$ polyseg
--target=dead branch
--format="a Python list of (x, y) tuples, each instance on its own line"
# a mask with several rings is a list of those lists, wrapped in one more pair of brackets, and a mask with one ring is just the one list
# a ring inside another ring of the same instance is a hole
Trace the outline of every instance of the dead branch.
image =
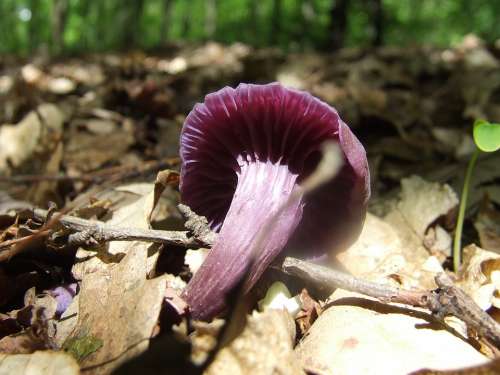
[[(103, 242), (116, 241), (142, 241), (160, 243), (188, 247), (210, 246), (211, 244), (206, 242), (195, 235), (188, 231), (169, 231), (133, 228), (113, 226), (97, 220), (89, 220), (67, 215), (58, 215), (56, 214), (51, 217), (56, 220), (66, 229), (73, 232), (68, 238), (68, 244), (81, 246), (82, 245), (94, 246)], [(32, 212), (34, 218), (43, 221), (48, 220), (48, 211), (36, 207)]]
[(435, 281), (439, 288), (431, 291), (425, 291), (407, 290), (392, 286), (366, 281), (339, 271), (291, 257), (286, 257), (281, 268), (285, 273), (292, 275), (329, 289), (339, 288), (373, 297), (385, 303), (401, 303), (430, 310), (435, 317), (442, 322), (445, 316), (453, 315), (466, 323), (468, 327), (472, 329), (500, 350), (500, 325), (477, 305), (464, 291), (454, 285), (450, 279), (444, 274), (437, 275)]
[[(36, 238), (47, 237), (62, 228), (70, 232), (67, 241), (68, 246), (85, 246), (92, 247), (110, 241), (142, 241), (167, 244), (192, 248), (207, 247), (211, 246), (216, 235), (207, 228), (203, 229), (200, 223), (199, 232), (187, 231), (169, 231), (120, 227), (111, 225), (95, 220), (88, 220), (68, 215), (60, 214), (37, 208), (27, 211), (21, 212), (20, 215), (46, 223), (41, 230), (31, 236), (0, 242), (0, 262), (6, 261), (21, 252), (27, 243)], [(200, 217), (193, 212), (182, 211), (188, 220), (202, 223), (204, 218)]]
[(213, 245), (216, 239), (216, 233), (211, 230), (208, 221), (205, 216), (200, 216), (193, 212), (189, 206), (183, 204), (179, 204), (178, 207), (179, 210), (186, 220), (185, 227), (192, 233), (194, 237), (206, 244)]

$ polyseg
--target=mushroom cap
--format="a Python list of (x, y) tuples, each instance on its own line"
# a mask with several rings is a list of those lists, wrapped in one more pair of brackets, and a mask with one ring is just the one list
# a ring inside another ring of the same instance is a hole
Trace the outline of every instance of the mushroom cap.
[(238, 180), (237, 173), (243, 164), (258, 160), (287, 165), (291, 172), (299, 175), (299, 183), (314, 171), (321, 157), (321, 144), (328, 140), (337, 141), (344, 156), (344, 165), (334, 178), (306, 196), (302, 220), (287, 246), (288, 250), (314, 257), (324, 253), (347, 247), (357, 238), (362, 227), (370, 192), (368, 165), (364, 148), (340, 117), (335, 109), (306, 92), (286, 88), (277, 82), (263, 85), (241, 84), (236, 88), (226, 87), (205, 97), (204, 103), (197, 103), (186, 119), (180, 137), (181, 175), (181, 200), (200, 215), (206, 216), (213, 229), (219, 229), (230, 206)]

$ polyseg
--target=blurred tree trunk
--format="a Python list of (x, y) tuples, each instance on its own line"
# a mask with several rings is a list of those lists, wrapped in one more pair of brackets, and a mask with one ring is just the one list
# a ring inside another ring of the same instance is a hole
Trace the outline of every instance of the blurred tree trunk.
[(15, 4), (0, 1), (0, 14), (1, 18), (0, 27), (0, 40), (2, 41), (2, 45), (0, 45), (0, 50), (5, 51), (11, 50), (13, 46), (16, 46), (17, 42), (16, 33), (13, 32), (13, 20), (15, 20), (16, 14)]
[(336, 50), (344, 46), (346, 33), (348, 24), (348, 16), (349, 0), (334, 0), (333, 4), (330, 11), (330, 23), (329, 27), (330, 37), (330, 45), (328, 46), (328, 50), (332, 49)]
[(103, 47), (107, 47), (107, 42), (111, 39), (106, 37), (106, 27), (105, 29), (106, 24), (105, 20), (108, 18), (106, 6), (106, 2), (103, 1), (93, 2), (92, 3), (96, 8), (97, 17), (96, 15), (96, 21), (94, 25), (94, 32), (91, 34), (93, 35), (92, 42), (96, 49), (100, 49)]
[(126, 5), (122, 4), (120, 1), (117, 6), (120, 10), (124, 12), (123, 22), (122, 29), (122, 36), (121, 44), (122, 48), (134, 47), (138, 45), (140, 32), (140, 22), (143, 11), (144, 5), (144, 0), (130, 0), (125, 2)]
[(217, 23), (217, 5), (216, 0), (204, 0), (205, 6), (205, 26), (204, 24), (205, 32), (205, 36), (210, 40), (214, 39), (216, 31)]
[(317, 13), (315, 4), (315, 0), (302, 0), (300, 4), (301, 24), (301, 40), (303, 44), (308, 39), (309, 29), (314, 23)]
[(271, 45), (275, 45), (280, 40), (280, 36), (282, 23), (281, 24), (282, 16), (282, 12), (283, 4), (282, 0), (273, 0), (272, 7), (271, 23), (270, 36), (269, 40)]
[(52, 50), (56, 55), (62, 52), (64, 48), (64, 33), (68, 12), (68, 0), (53, 0), (52, 5), (51, 25), (52, 33)]
[(191, 31), (191, 12), (189, 8), (185, 4), (185, 9), (183, 10), (181, 22), (181, 38), (186, 39), (189, 35)]
[[(86, 20), (85, 26), (83, 28), (81, 32), (80, 47), (84, 50), (89, 50), (91, 47), (91, 35), (93, 35), (92, 31), (92, 27), (89, 25), (91, 21), (90, 20), (90, 11), (91, 9), (89, 1), (82, 1), (84, 2), (79, 2), (79, 6), (78, 11), (79, 14), (82, 19)], [(36, 1), (38, 0), (33, 0)]]
[(30, 0), (28, 5), (31, 12), (31, 18), (29, 22), (28, 28), (29, 48), (31, 52), (34, 52), (38, 46), (40, 42), (39, 38), (39, 34), (41, 27), (39, 23), (39, 16), (40, 9), (38, 0)]
[(162, 21), (160, 29), (160, 41), (163, 46), (168, 42), (169, 38), (169, 32), (171, 27), (172, 19), (172, 13), (174, 1), (172, 0), (163, 0), (163, 7), (162, 11), (163, 11)]
[(372, 21), (373, 29), (372, 46), (380, 46), (383, 44), (384, 20), (383, 4), (382, 0), (370, 0), (371, 15)]
[(247, 6), (248, 6), (249, 25), (249, 29), (250, 33), (249, 38), (257, 47), (260, 43), (259, 22), (260, 15), (259, 8), (259, 0), (248, 0)]

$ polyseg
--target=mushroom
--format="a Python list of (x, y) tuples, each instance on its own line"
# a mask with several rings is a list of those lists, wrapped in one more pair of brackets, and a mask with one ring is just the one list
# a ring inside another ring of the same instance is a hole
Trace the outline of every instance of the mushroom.
[[(226, 295), (248, 270), (249, 275), (245, 289), (250, 289), (267, 267), (283, 250), (310, 258), (347, 248), (358, 236), (362, 227), (370, 193), (368, 165), (364, 148), (333, 108), (308, 93), (284, 87), (276, 82), (264, 85), (241, 84), (235, 89), (227, 87), (206, 96), (204, 103), (197, 103), (186, 119), (180, 137), (181, 173), (181, 199), (197, 213), (207, 217), (212, 228), (219, 231), (217, 239), (202, 265), (192, 278), (182, 294), (189, 305), (192, 318), (208, 321), (224, 309)], [(301, 192), (301, 182), (311, 174), (321, 159), (321, 144), (327, 140), (338, 142), (345, 162), (339, 173), (306, 197)], [(264, 227), (273, 226), (259, 242), (260, 248), (253, 254), (252, 246)]]

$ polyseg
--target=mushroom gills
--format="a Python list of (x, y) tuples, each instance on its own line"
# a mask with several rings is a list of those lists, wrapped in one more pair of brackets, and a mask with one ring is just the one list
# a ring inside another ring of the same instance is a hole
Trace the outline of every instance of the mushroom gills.
[(298, 175), (291, 172), (287, 165), (265, 161), (240, 162), (240, 169), (237, 173), (238, 181), (234, 195), (216, 242), (201, 267), (192, 278), (183, 294), (190, 307), (193, 318), (202, 320), (210, 318), (221, 311), (225, 305), (226, 293), (243, 278), (250, 275), (245, 284), (246, 290), (253, 286), (266, 268), (284, 247), (302, 218), (303, 205), (300, 187), (297, 182)]

